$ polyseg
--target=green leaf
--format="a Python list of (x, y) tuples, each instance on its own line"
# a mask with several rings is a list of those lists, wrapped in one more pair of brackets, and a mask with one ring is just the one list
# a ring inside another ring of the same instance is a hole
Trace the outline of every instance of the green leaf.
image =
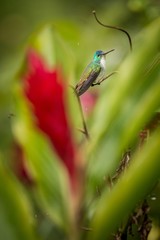
[(34, 226), (34, 222), (32, 217), (32, 213), (30, 205), (26, 196), (19, 184), (9, 171), (9, 170), (2, 165), (2, 163), (0, 163), (0, 216), (0, 225), (1, 239), (12, 240), (22, 239), (26, 240), (30, 239), (31, 240), (38, 239), (35, 237)]
[(91, 222), (91, 228), (94, 230), (89, 233), (88, 239), (96, 240), (100, 239), (102, 240), (109, 239), (114, 231), (121, 223), (130, 212), (142, 198), (144, 198), (152, 189), (160, 176), (160, 163), (159, 159), (160, 157), (159, 144), (160, 128), (150, 139), (145, 147), (138, 153), (133, 157), (131, 164), (129, 168), (118, 181), (111, 191), (104, 194), (97, 205), (96, 212)]

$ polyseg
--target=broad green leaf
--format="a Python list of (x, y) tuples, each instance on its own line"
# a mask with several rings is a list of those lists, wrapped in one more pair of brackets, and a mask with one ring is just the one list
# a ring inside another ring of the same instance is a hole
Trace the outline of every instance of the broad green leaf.
[(133, 209), (139, 201), (143, 199), (152, 189), (160, 176), (160, 152), (159, 147), (160, 137), (160, 128), (150, 139), (144, 148), (138, 153), (134, 156), (131, 163), (129, 168), (122, 176), (118, 181), (110, 192), (106, 192), (102, 197), (97, 205), (95, 214), (91, 222), (91, 226), (93, 230), (89, 233), (88, 239), (96, 240), (101, 239), (101, 240), (110, 239), (111, 235), (115, 230), (128, 215)]
[(48, 67), (52, 69), (54, 67), (55, 63), (55, 49), (53, 36), (52, 31), (52, 29), (50, 25), (48, 25), (42, 29), (41, 30), (39, 33), (36, 33), (36, 37), (34, 34), (31, 44), (35, 50), (36, 49), (37, 49), (45, 60)]
[(35, 234), (34, 223), (32, 216), (32, 211), (30, 205), (26, 196), (21, 187), (17, 181), (13, 176), (9, 170), (1, 163), (0, 164), (0, 218), (0, 225), (1, 239), (10, 240), (16, 240), (20, 239), (29, 240), (27, 239), (33, 240), (38, 239)]

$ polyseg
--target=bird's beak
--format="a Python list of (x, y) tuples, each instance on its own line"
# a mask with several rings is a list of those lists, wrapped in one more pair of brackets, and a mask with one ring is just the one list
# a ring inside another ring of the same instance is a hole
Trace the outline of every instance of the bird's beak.
[(106, 55), (111, 52), (115, 50), (116, 49), (111, 49), (113, 50), (110, 50), (99, 55)]

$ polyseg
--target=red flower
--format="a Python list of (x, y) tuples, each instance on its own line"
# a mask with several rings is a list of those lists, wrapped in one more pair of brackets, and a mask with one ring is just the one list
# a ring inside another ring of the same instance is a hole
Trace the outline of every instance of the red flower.
[(82, 95), (80, 97), (81, 102), (83, 111), (87, 117), (88, 116), (92, 113), (92, 112), (94, 109), (98, 98), (98, 94), (95, 92), (90, 92), (88, 91), (86, 92)]
[(49, 138), (55, 150), (63, 162), (67, 169), (73, 185), (73, 183), (75, 176), (75, 145), (72, 137), (71, 130), (69, 123), (65, 106), (66, 100), (65, 98), (66, 88), (65, 82), (59, 68), (57, 68), (50, 70), (45, 66), (42, 60), (36, 52), (30, 51), (28, 55), (29, 70), (27, 75), (24, 80), (26, 85), (25, 89), (25, 93), (28, 99), (32, 103), (34, 114), (37, 119), (37, 125)]

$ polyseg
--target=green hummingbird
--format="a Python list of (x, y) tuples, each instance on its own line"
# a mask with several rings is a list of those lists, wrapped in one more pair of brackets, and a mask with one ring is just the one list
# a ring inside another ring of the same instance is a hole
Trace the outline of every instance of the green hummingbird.
[(75, 89), (78, 96), (82, 95), (83, 93), (87, 91), (90, 86), (98, 85), (107, 78), (116, 72), (114, 72), (105, 77), (106, 63), (106, 58), (105, 58), (107, 54), (115, 50), (116, 49), (113, 49), (106, 52), (104, 52), (100, 50), (96, 51), (93, 57), (93, 59), (91, 63), (87, 66), (82, 74), (82, 75), (79, 82), (76, 86)]

